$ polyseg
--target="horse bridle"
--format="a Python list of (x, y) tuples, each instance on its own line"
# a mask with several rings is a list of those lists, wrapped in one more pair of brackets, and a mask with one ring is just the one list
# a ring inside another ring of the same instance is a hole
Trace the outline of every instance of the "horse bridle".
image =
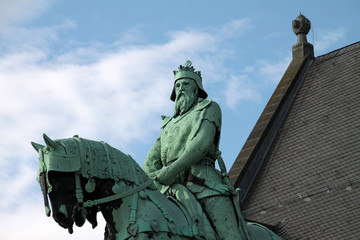
[[(73, 208), (73, 214), (72, 219), (74, 219), (76, 212), (81, 210), (86, 207), (91, 207), (117, 200), (131, 195), (137, 193), (151, 185), (153, 183), (153, 179), (148, 179), (146, 182), (139, 184), (136, 178), (135, 180), (135, 187), (128, 190), (128, 191), (105, 197), (98, 199), (92, 200), (88, 200), (84, 203), (84, 196), (81, 184), (80, 174), (81, 176), (80, 167), (80, 162), (85, 159), (80, 159), (84, 157), (84, 155), (80, 140), (79, 138), (75, 138), (78, 145), (79, 151), (79, 156), (70, 156), (68, 155), (64, 156), (56, 154), (50, 152), (46, 153), (52, 156), (53, 161), (65, 161), (68, 163), (66, 169), (62, 169), (54, 166), (60, 166), (55, 164), (50, 166), (50, 161), (46, 161), (43, 151), (39, 149), (40, 159), (43, 164), (43, 168), (39, 174), (39, 180), (44, 199), (46, 215), (50, 217), (51, 211), (48, 198), (48, 194), (52, 191), (52, 186), (48, 181), (46, 176), (49, 171), (54, 171), (63, 172), (74, 173), (75, 183), (75, 194), (77, 202)], [(134, 173), (134, 165), (131, 161), (132, 168)], [(105, 144), (103, 144), (105, 148), (107, 148)], [(48, 165), (44, 162), (49, 162)], [(76, 157), (76, 161), (74, 161)]]
[[(135, 183), (136, 187), (129, 190), (125, 192), (98, 199), (93, 200), (89, 200), (85, 202), (83, 202), (83, 193), (81, 185), (80, 176), (80, 172), (79, 171), (75, 172), (74, 171), (75, 177), (75, 187), (77, 203), (81, 208), (86, 207), (90, 207), (120, 199), (138, 192), (144, 189), (149, 186), (153, 183), (153, 179), (149, 179), (149, 180), (141, 184), (138, 183), (137, 179), (135, 179)], [(74, 139), (78, 146), (80, 162), (84, 159), (85, 154), (84, 154), (81, 142), (81, 138), (77, 137), (74, 138)], [(109, 156), (109, 151), (106, 143), (102, 142), (101, 142), (104, 147), (105, 151), (107, 155), (107, 160), (110, 161)], [(130, 161), (133, 172), (135, 175), (135, 172), (134, 165), (132, 161)]]
[(117, 200), (131, 195), (135, 193), (139, 192), (149, 186), (153, 183), (153, 179), (149, 179), (149, 180), (125, 192), (105, 197), (99, 199), (83, 201), (83, 192), (80, 181), (80, 174), (76, 173), (75, 173), (75, 183), (76, 187), (75, 189), (76, 193), (77, 203), (80, 207), (90, 207), (95, 206)]

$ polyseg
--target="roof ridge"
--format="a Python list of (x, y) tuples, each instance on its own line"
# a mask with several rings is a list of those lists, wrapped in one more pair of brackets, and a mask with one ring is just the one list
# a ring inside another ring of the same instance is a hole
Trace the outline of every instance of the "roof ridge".
[(340, 53), (342, 54), (347, 52), (355, 48), (356, 48), (360, 47), (360, 41), (353, 43), (349, 45), (343, 47), (332, 51), (328, 53), (321, 55), (315, 58), (317, 60), (323, 60), (331, 58), (336, 56)]

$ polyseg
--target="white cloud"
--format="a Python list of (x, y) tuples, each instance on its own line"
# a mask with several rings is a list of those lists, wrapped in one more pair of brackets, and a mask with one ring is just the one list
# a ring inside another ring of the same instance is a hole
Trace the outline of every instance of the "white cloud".
[(290, 63), (292, 58), (289, 54), (288, 56), (282, 58), (282, 59), (275, 62), (271, 62), (263, 60), (259, 61), (257, 65), (260, 74), (264, 79), (269, 81), (273, 83), (278, 83), (281, 79)]
[[(28, 193), (27, 191), (33, 184), (35, 177), (36, 171), (29, 164), (23, 163), (18, 165), (16, 169), (16, 174), (12, 172), (6, 174), (11, 174), (12, 176), (17, 175), (17, 177), (10, 178), (4, 173), (0, 173), (0, 186), (2, 186), (2, 192), (3, 192), (0, 203), (0, 209), (6, 209), (10, 208), (13, 204), (11, 204), (15, 202), (21, 198)], [(4, 169), (10, 169), (5, 167), (0, 165)]]
[(315, 38), (314, 46), (314, 50), (317, 52), (323, 52), (327, 50), (329, 50), (330, 47), (341, 40), (343, 40), (344, 39), (346, 35), (346, 31), (345, 28), (339, 28), (327, 32), (323, 31), (320, 31), (319, 35), (321, 35), (320, 39), (316, 40)]
[(27, 196), (22, 205), (14, 211), (1, 212), (1, 224), (0, 239), (23, 240), (43, 239), (60, 240), (96, 239), (103, 239), (105, 226), (105, 222), (99, 212), (98, 215), (98, 226), (94, 229), (92, 229), (90, 224), (86, 222), (83, 227), (79, 228), (74, 225), (74, 232), (71, 236), (67, 230), (61, 227), (51, 218), (46, 217), (45, 210), (42, 203), (42, 199), (34, 196)]
[(237, 105), (241, 102), (245, 100), (249, 100), (257, 102), (261, 101), (261, 95), (259, 86), (266, 84), (277, 84), (281, 79), (286, 69), (289, 65), (291, 61), (291, 56), (289, 55), (277, 61), (272, 62), (265, 60), (258, 60), (256, 64), (254, 65), (245, 66), (241, 71), (241, 74), (237, 75), (230, 75), (229, 80), (225, 82), (226, 84), (225, 91), (224, 93), (227, 106), (231, 109), (235, 111)]
[(260, 95), (247, 81), (247, 77), (243, 75), (244, 76), (232, 76), (228, 82), (227, 83), (225, 90), (226, 102), (227, 106), (234, 110), (239, 102), (243, 100), (248, 100), (259, 101), (260, 99)]
[(219, 34), (223, 35), (221, 36), (231, 37), (237, 34), (241, 35), (252, 27), (251, 23), (249, 19), (245, 18), (246, 19), (237, 19), (223, 25), (219, 30)]

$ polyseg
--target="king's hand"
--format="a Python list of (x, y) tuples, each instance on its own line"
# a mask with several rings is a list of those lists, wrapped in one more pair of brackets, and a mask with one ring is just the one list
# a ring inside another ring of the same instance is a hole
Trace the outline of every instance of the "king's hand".
[(150, 173), (149, 172), (149, 177), (154, 179), (158, 182), (164, 185), (170, 186), (168, 185), (170, 185), (175, 181), (176, 177), (171, 174), (169, 170), (171, 169), (168, 167), (155, 171)]

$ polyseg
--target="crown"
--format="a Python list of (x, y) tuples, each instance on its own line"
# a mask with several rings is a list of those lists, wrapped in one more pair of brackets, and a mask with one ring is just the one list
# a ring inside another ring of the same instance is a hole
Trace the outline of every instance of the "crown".
[(192, 65), (192, 62), (188, 60), (187, 60), (184, 66), (182, 65), (181, 64), (178, 68), (178, 71), (173, 71), (174, 73), (175, 81), (182, 78), (190, 78), (195, 80), (196, 82), (201, 81), (202, 77), (201, 76), (201, 71), (195, 71), (195, 69)]

